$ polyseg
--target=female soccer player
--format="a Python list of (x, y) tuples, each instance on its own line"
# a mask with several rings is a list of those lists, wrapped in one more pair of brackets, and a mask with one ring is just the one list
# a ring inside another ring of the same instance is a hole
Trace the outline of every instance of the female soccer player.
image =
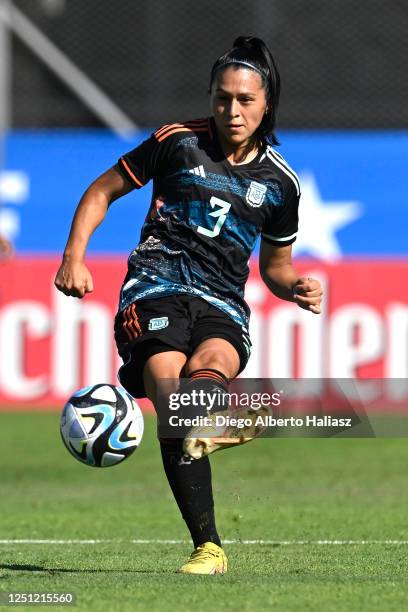
[[(81, 298), (93, 289), (92, 277), (84, 262), (86, 247), (91, 234), (101, 222), (113, 201), (153, 180), (153, 196), (138, 245), (129, 257), (127, 275), (122, 286), (115, 326), (115, 338), (124, 363), (119, 373), (121, 384), (135, 397), (149, 397), (157, 408), (162, 390), (160, 379), (188, 378), (191, 388), (207, 384), (221, 390), (245, 368), (251, 347), (248, 331), (249, 309), (244, 300), (244, 288), (248, 275), (247, 263), (257, 238), (261, 234), (260, 268), (263, 280), (274, 294), (316, 314), (320, 312), (322, 290), (318, 280), (299, 277), (292, 265), (291, 248), (297, 234), (300, 188), (297, 176), (272, 145), (278, 143), (274, 133), (280, 86), (279, 75), (270, 51), (259, 38), (239, 37), (229, 51), (214, 63), (210, 79), (211, 117), (165, 125), (91, 184), (78, 205), (55, 284), (65, 294)], [(182, 515), (191, 534), (195, 549), (189, 560), (179, 571), (197, 574), (215, 574), (227, 571), (227, 561), (215, 525), (209, 453), (224, 446), (215, 439), (174, 439), (161, 436), (160, 443), (165, 472)]]

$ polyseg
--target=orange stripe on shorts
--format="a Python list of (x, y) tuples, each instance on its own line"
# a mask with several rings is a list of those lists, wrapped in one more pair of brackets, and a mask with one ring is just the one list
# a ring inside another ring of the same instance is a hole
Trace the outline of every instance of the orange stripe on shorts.
[(123, 311), (123, 325), (122, 323), (123, 328), (127, 335), (130, 341), (131, 339), (132, 341), (133, 337), (129, 329), (128, 330), (129, 322), (127, 315), (128, 308)]
[(138, 318), (136, 311), (135, 305), (134, 303), (131, 305), (131, 309), (133, 317), (133, 322), (137, 330), (139, 336), (143, 335), (142, 334), (142, 331)]

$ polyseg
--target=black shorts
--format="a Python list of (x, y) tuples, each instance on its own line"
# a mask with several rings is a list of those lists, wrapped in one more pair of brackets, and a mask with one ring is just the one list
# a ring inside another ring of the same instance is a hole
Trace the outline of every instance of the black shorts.
[(249, 358), (251, 345), (248, 333), (225, 313), (202, 299), (185, 294), (178, 294), (160, 298), (139, 300), (117, 314), (115, 320), (115, 339), (119, 353), (124, 363), (119, 370), (118, 377), (121, 384), (133, 397), (140, 398), (146, 396), (143, 380), (143, 371), (146, 361), (155, 354), (170, 351), (180, 351), (189, 358), (200, 343), (209, 338), (220, 338), (229, 341), (237, 351), (240, 359), (240, 372), (244, 369)]

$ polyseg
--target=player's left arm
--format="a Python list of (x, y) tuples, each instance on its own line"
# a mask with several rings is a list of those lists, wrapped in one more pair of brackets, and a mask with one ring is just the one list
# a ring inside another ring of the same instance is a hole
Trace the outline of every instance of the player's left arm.
[(276, 246), (271, 244), (265, 240), (262, 240), (259, 259), (259, 263), (261, 276), (264, 282), (273, 294), (282, 299), (296, 303), (299, 307), (317, 314), (321, 313), (321, 304), (323, 292), (320, 282), (316, 279), (303, 277), (299, 277), (293, 266), (292, 259), (292, 245)]

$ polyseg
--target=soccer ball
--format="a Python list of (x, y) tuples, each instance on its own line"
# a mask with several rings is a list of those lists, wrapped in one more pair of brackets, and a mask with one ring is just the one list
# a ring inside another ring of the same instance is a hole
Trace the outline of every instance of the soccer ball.
[(61, 416), (60, 429), (63, 442), (71, 454), (79, 461), (94, 467), (106, 467), (118, 464), (134, 452), (142, 440), (144, 427), (143, 416), (137, 403), (123, 388), (107, 384), (99, 384), (78, 390), (65, 405)]

